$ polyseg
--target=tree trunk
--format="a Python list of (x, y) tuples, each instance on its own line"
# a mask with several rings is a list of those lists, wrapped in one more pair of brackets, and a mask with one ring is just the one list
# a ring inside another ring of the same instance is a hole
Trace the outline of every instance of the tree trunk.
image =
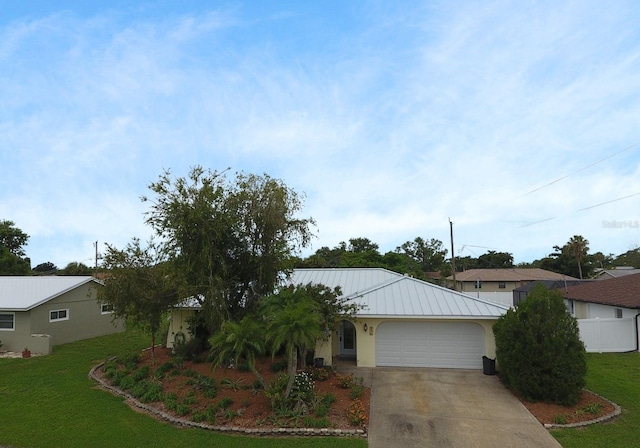
[(289, 350), (288, 370), (289, 378), (285, 392), (285, 396), (288, 400), (295, 380), (297, 364), (297, 348), (292, 346)]

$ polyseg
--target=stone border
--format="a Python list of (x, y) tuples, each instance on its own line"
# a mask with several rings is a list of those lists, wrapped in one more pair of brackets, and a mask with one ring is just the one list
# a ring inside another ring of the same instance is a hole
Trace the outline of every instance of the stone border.
[(614, 408), (613, 412), (609, 414), (595, 419), (582, 422), (573, 423), (569, 424), (544, 424), (544, 427), (548, 429), (576, 428), (594, 424), (608, 421), (620, 415), (621, 413), (621, 407), (615, 403), (600, 395), (594, 392), (590, 391), (589, 392), (606, 401), (611, 404)]
[(90, 370), (88, 376), (99, 384), (103, 388), (116, 395), (124, 397), (134, 406), (158, 417), (176, 426), (187, 427), (192, 427), (214, 431), (222, 433), (227, 433), (250, 436), (328, 436), (367, 437), (367, 433), (361, 429), (306, 428), (245, 428), (229, 426), (217, 426), (199, 422), (194, 422), (186, 419), (175, 417), (161, 410), (149, 405), (142, 403), (130, 394), (118, 388), (113, 386), (95, 374), (96, 370), (103, 367), (106, 362), (101, 362)]

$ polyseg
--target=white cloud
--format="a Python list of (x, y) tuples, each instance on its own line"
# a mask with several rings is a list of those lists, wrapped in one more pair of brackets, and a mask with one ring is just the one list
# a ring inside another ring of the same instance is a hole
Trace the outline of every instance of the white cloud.
[[(165, 167), (182, 176), (192, 165), (267, 173), (308, 195), (306, 212), (318, 220), (320, 237), (314, 248), (366, 235), (387, 251), (418, 236), (448, 240), (448, 218), (452, 218), (462, 246), (492, 247), (513, 253), (519, 262), (541, 257), (576, 233), (590, 238), (592, 250), (620, 253), (639, 241), (640, 229), (603, 229), (602, 220), (640, 220), (638, 196), (579, 212), (581, 208), (639, 192), (640, 133), (636, 125), (640, 110), (638, 25), (632, 1), (603, 6), (596, 2), (532, 2), (521, 4), (499, 2), (432, 2), (399, 6), (365, 3), (313, 15), (308, 11), (241, 8), (188, 13), (171, 11), (155, 15), (117, 10), (85, 17), (64, 13), (0, 24), (0, 95), (7, 104), (0, 113), (0, 216), (13, 220), (33, 235), (27, 252), (36, 264), (50, 259), (61, 266), (86, 252), (91, 240), (121, 242), (145, 232), (138, 198)], [(631, 146), (629, 150), (586, 169), (591, 164)], [(533, 192), (537, 188), (567, 175), (565, 179)]]

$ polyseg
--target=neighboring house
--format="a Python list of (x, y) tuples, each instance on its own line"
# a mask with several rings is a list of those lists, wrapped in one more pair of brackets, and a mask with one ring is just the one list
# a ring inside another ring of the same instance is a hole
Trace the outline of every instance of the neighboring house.
[[(525, 300), (530, 291), (540, 284), (541, 284), (548, 289), (566, 289), (567, 287), (588, 282), (592, 280), (544, 280), (527, 283), (526, 285), (514, 289), (512, 293), (514, 306)], [(566, 306), (569, 306), (568, 301)]]
[[(380, 268), (321, 268), (317, 269), (295, 269), (288, 280), (292, 284), (320, 284), (333, 288), (339, 285), (343, 294), (350, 301), (364, 306), (351, 321), (345, 320), (328, 334), (328, 340), (317, 345), (315, 355), (330, 366), (337, 357), (354, 358), (358, 367), (389, 366), (426, 367), (480, 369), (484, 366), (482, 357), (495, 358), (495, 343), (492, 326), (509, 307), (474, 297)], [(187, 319), (190, 312), (197, 310), (197, 304), (185, 302), (173, 312), (167, 346), (172, 346), (176, 334), (188, 328)]]
[(452, 276), (447, 277), (448, 285), (458, 291), (464, 292), (477, 297), (508, 305), (513, 304), (513, 290), (532, 282), (542, 280), (576, 280), (575, 278), (543, 269), (539, 268), (502, 268), (500, 269), (471, 269), (461, 272), (456, 272), (455, 277), (455, 285)]
[(588, 282), (566, 288), (564, 295), (570, 311), (578, 320), (582, 339), (585, 343), (588, 351), (608, 351), (613, 352), (638, 351), (640, 341), (639, 337), (640, 293), (640, 274), (633, 274), (605, 280)]
[(621, 266), (610, 269), (605, 269), (597, 270), (593, 278), (593, 279), (598, 280), (604, 280), (612, 278), (616, 278), (624, 276), (638, 274), (640, 273), (640, 269), (635, 268), (630, 266)]
[(27, 346), (33, 353), (48, 354), (53, 346), (117, 332), (124, 330), (124, 323), (113, 320), (109, 306), (98, 303), (96, 288), (101, 287), (100, 283), (90, 276), (0, 276), (0, 340), (3, 344), (2, 349), (9, 351), (21, 351)]

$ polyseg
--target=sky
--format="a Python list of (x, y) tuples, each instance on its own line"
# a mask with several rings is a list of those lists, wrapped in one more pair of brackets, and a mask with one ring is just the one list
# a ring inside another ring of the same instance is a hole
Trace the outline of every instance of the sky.
[(301, 216), (314, 218), (316, 238), (300, 255), (307, 256), (324, 246), (333, 247), (352, 238), (370, 238), (384, 253), (418, 237), (439, 239), (450, 249), (450, 220), (456, 256), (478, 256), (490, 250), (512, 253), (516, 263), (540, 259), (578, 234), (589, 240), (591, 253), (620, 254), (640, 246), (640, 9), (634, 0), (624, 1), (336, 1), (113, 1), (105, 2), (0, 0), (0, 219), (9, 220), (30, 236), (25, 251), (33, 267), (49, 261), (61, 268), (76, 260), (91, 266), (106, 242), (122, 249), (133, 237), (148, 239), (152, 230), (143, 221), (149, 204), (139, 200), (166, 169), (183, 178), (193, 166), (270, 175), (306, 197)]

